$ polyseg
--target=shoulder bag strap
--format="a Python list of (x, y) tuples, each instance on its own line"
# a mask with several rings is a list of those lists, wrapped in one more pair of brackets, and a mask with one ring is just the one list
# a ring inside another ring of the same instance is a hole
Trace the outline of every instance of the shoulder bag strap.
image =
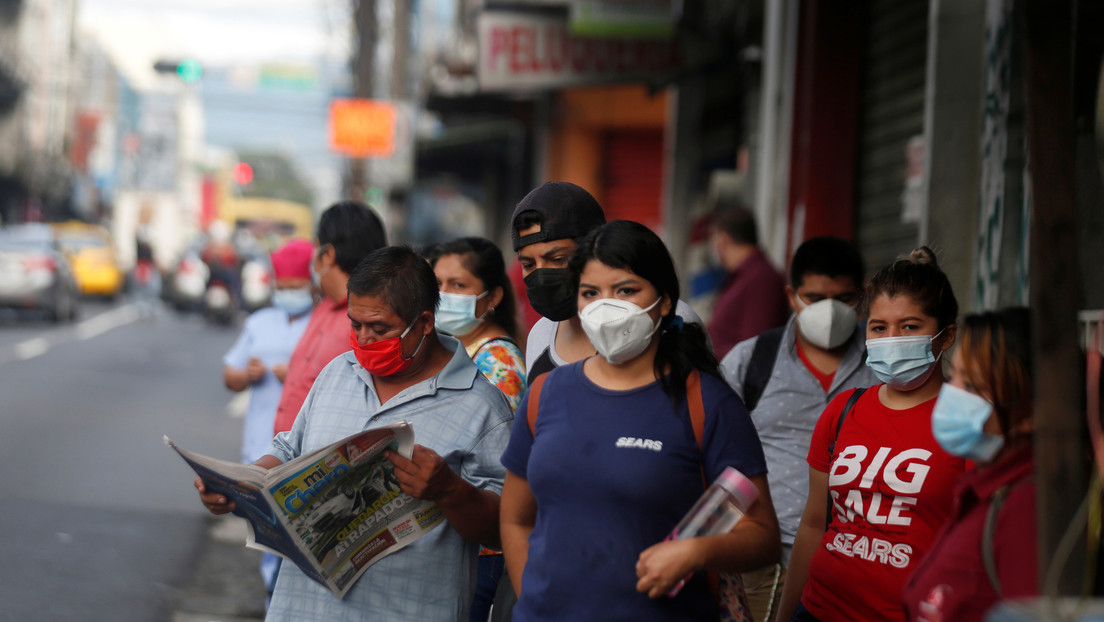
[[(704, 431), (704, 406), (701, 385), (700, 372), (694, 368), (689, 374), (686, 381), (686, 392), (691, 423), (696, 442), (700, 453), (702, 450), (702, 442)], [(708, 487), (708, 482), (705, 476), (703, 463), (699, 459), (699, 465), (704, 489)]]
[(982, 556), (985, 569), (991, 584), (998, 596), (1002, 596), (1002, 591), (996, 566), (994, 551), (994, 540), (997, 518), (1001, 507), (1007, 495), (1010, 486), (1006, 485), (999, 488), (994, 492), (987, 511), (982, 538)]
[(993, 494), (988, 508), (983, 530), (983, 535), (981, 544), (983, 563), (990, 582), (998, 596), (1002, 597), (1002, 588), (1000, 583), (995, 560), (995, 541), (996, 525), (1001, 507), (1012, 489), (1022, 483), (1031, 481), (1034, 477), (1027, 477), (998, 488)]
[[(838, 420), (835, 434), (829, 446), (829, 466), (834, 459), (834, 448), (844, 421), (848, 414), (853, 408), (860, 397), (866, 391), (866, 387), (854, 389), (846, 402)], [(827, 505), (825, 529), (830, 525), (832, 518), (832, 502), (830, 488), (827, 492)]]
[(506, 336), (499, 336), (497, 337), (492, 337), (488, 338), (481, 343), (476, 350), (477, 353), (490, 346), (496, 343), (510, 343), (517, 346), (517, 342), (512, 337)]
[(527, 411), (526, 413), (528, 425), (532, 436), (535, 436), (535, 425), (539, 408), (539, 400), (541, 389), (548, 374), (542, 374), (535, 379), (528, 389), (528, 394)]

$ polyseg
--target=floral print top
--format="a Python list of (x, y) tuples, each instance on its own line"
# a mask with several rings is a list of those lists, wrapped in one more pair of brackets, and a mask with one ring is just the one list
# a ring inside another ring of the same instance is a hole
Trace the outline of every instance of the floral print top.
[(526, 369), (523, 354), (514, 340), (508, 337), (491, 337), (466, 347), (467, 352), (483, 375), (504, 394), (512, 410), (516, 411), (527, 384)]
[[(512, 411), (516, 411), (527, 384), (527, 377), (524, 356), (514, 340), (508, 337), (491, 337), (466, 347), (466, 351), (473, 360), (480, 371), (490, 383), (498, 388), (505, 396)], [(500, 555), (501, 551), (481, 545), (479, 555)]]

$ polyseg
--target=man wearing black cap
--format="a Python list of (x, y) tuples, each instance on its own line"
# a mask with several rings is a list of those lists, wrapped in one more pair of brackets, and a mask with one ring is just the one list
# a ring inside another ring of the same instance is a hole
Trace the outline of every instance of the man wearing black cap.
[[(605, 223), (604, 212), (592, 195), (583, 188), (568, 182), (547, 182), (528, 193), (517, 205), (511, 219), (511, 235), (513, 247), (523, 271), (529, 304), (543, 317), (530, 330), (526, 346), (526, 364), (529, 382), (538, 376), (558, 366), (581, 360), (595, 353), (595, 349), (582, 329), (577, 313), (577, 302), (574, 281), (568, 269), (568, 261), (583, 236)], [(686, 322), (701, 323), (700, 317), (686, 304), (680, 300), (675, 310)]]

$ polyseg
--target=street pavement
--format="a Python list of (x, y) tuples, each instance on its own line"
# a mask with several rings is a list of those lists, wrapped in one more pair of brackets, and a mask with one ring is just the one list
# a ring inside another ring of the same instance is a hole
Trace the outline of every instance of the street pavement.
[(231, 515), (211, 518), (207, 538), (202, 546), (188, 581), (175, 599), (172, 622), (252, 622), (263, 620), (266, 594), (258, 569), (261, 552), (245, 547), (246, 530), (244, 520)]
[(201, 507), (192, 483), (194, 475), (184, 462), (160, 441), (165, 433), (186, 448), (229, 460), (238, 457), (241, 432), (240, 398), (223, 387), (221, 357), (237, 336), (237, 328), (208, 326), (197, 316), (165, 312), (154, 318), (141, 318), (130, 305), (87, 301), (78, 322), (55, 324), (33, 317), (0, 317), (0, 474), (0, 498), (5, 502), (0, 524), (0, 622), (32, 620), (98, 622), (139, 622), (260, 620), (263, 615), (264, 592), (257, 567), (260, 553), (244, 548), (244, 530), (238, 518), (214, 518)]

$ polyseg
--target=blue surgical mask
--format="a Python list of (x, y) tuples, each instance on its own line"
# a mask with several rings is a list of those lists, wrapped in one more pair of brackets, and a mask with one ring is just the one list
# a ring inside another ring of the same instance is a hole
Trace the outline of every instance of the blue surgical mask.
[(882, 382), (897, 391), (910, 391), (923, 385), (931, 375), (942, 353), (938, 357), (933, 354), (932, 343), (943, 331), (933, 336), (921, 335), (870, 339), (866, 341), (867, 355), (867, 365)]
[(435, 316), (435, 328), (454, 336), (461, 336), (469, 333), (479, 326), (483, 319), (493, 308), (489, 308), (482, 316), (476, 317), (475, 312), (477, 301), (487, 295), (486, 291), (478, 295), (455, 294), (442, 291)]
[(932, 414), (932, 425), (933, 435), (945, 451), (953, 455), (979, 462), (990, 463), (1004, 444), (1003, 436), (987, 434), (982, 430), (992, 413), (992, 404), (980, 396), (949, 384), (943, 384)]
[(296, 289), (278, 289), (273, 292), (272, 299), (272, 303), (274, 307), (281, 309), (293, 317), (300, 315), (310, 310), (314, 303), (310, 287)]

